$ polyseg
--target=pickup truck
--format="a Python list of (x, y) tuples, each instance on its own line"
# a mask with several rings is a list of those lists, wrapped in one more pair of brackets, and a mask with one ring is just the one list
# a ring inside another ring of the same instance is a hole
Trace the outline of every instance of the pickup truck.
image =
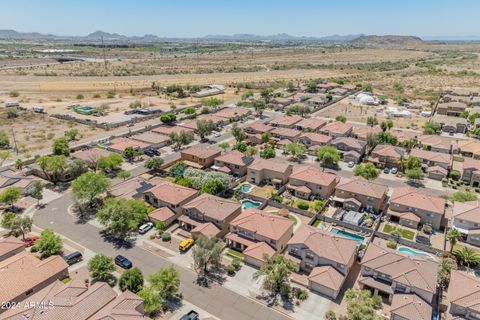
[(197, 320), (199, 319), (199, 315), (196, 311), (192, 310), (186, 314), (181, 317), (180, 320)]

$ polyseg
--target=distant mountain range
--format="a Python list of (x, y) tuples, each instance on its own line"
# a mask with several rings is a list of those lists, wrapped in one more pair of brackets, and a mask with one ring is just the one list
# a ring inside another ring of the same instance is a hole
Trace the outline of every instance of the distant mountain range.
[(408, 45), (419, 44), (425, 42), (421, 38), (413, 36), (389, 35), (378, 36), (374, 35), (363, 35), (350, 41), (350, 43), (354, 44), (371, 46), (372, 45)]
[(263, 41), (261, 40), (280, 41), (350, 41), (362, 35), (363, 34), (351, 35), (335, 35), (319, 37), (293, 36), (285, 33), (280, 33), (282, 34), (270, 35), (241, 34), (227, 35), (207, 35), (201, 38), (211, 40), (242, 40), (246, 41), (250, 40)]

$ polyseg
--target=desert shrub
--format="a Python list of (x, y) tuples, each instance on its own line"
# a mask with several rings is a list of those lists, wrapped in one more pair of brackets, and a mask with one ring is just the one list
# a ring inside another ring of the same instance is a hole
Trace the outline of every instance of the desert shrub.
[(241, 260), (237, 258), (234, 258), (231, 263), (231, 265), (235, 267), (236, 270), (240, 269), (241, 265)]
[(307, 299), (308, 297), (308, 291), (304, 289), (298, 289), (296, 293), (296, 298), (299, 300), (303, 301)]
[(235, 275), (236, 269), (232, 264), (231, 264), (227, 266), (226, 265), (225, 270), (229, 276), (231, 276)]
[(397, 247), (397, 243), (393, 241), (388, 241), (387, 243), (387, 247), (391, 249), (396, 249)]
[(299, 200), (296, 205), (297, 205), (298, 208), (302, 210), (308, 210), (309, 206), (309, 203), (305, 201), (301, 200)]
[(161, 237), (162, 241), (167, 242), (171, 240), (171, 236), (170, 233), (166, 232), (165, 232), (163, 233), (162, 233)]
[(460, 172), (457, 170), (452, 170), (450, 174), (450, 177), (454, 180), (458, 180), (460, 177)]
[(422, 231), (426, 234), (431, 234), (432, 232), (432, 227), (430, 225), (424, 224), (422, 228)]

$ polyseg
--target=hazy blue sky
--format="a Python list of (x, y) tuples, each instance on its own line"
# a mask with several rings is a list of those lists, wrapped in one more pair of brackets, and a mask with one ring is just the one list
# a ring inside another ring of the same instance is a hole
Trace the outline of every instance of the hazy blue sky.
[(0, 29), (14, 29), (20, 31), (36, 31), (44, 33), (83, 35), (99, 30), (130, 35), (154, 34), (169, 37), (192, 37), (210, 34), (223, 34), (246, 33), (265, 34), (288, 33), (294, 35), (317, 36), (336, 34), (396, 34), (430, 36), (480, 35), (480, 1), (476, 0), (333, 0), (223, 0), (129, 0), (0, 0)]

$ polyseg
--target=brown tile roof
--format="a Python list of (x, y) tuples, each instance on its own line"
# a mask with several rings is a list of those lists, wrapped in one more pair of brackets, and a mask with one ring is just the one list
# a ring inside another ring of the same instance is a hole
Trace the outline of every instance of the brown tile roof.
[(182, 154), (186, 154), (191, 155), (197, 157), (201, 159), (207, 159), (211, 157), (220, 156), (221, 152), (218, 148), (210, 146), (196, 145), (198, 146), (193, 146), (187, 149), (181, 151)]
[(213, 223), (209, 222), (208, 223), (204, 223), (200, 224), (191, 230), (190, 232), (193, 233), (197, 232), (205, 236), (210, 237), (215, 237), (219, 234), (220, 230), (220, 229), (216, 227)]
[(228, 118), (242, 117), (246, 116), (252, 113), (252, 110), (244, 107), (229, 107), (222, 109), (214, 113), (214, 115), (225, 118), (230, 119)]
[(326, 172), (322, 172), (319, 168), (308, 165), (307, 166), (299, 167), (294, 170), (290, 176), (290, 179), (295, 179), (315, 184), (322, 186), (329, 186), (333, 183), (338, 183), (339, 181), (336, 175)]
[(321, 129), (322, 132), (328, 132), (336, 134), (347, 134), (353, 127), (351, 124), (345, 123), (339, 121), (335, 121), (327, 124), (323, 127)]
[(249, 124), (246, 128), (256, 132), (262, 133), (271, 131), (274, 127), (270, 125), (262, 123), (263, 122), (256, 122)]
[(303, 118), (299, 116), (295, 115), (290, 116), (287, 115), (281, 116), (274, 119), (269, 123), (280, 126), (290, 126), (295, 124), (301, 121)]
[(177, 205), (193, 196), (197, 194), (196, 190), (178, 185), (167, 181), (165, 181), (145, 191), (146, 193), (148, 192), (152, 193), (155, 198), (172, 205)]
[(260, 241), (247, 247), (243, 252), (243, 254), (247, 256), (263, 262), (266, 262), (265, 258), (265, 254), (267, 257), (271, 257), (275, 254), (275, 250), (270, 246), (266, 243), (262, 241)]
[(143, 299), (131, 292), (127, 290), (121, 294), (103, 308), (96, 314), (90, 320), (127, 320), (146, 320), (150, 318), (144, 316), (143, 305)]
[[(426, 194), (420, 191), (419, 189), (408, 186), (405, 187), (395, 188), (391, 196), (390, 201), (392, 203), (396, 203), (405, 206), (419, 209), (432, 212), (443, 215), (445, 210), (446, 200), (442, 198)], [(390, 206), (391, 209), (395, 207)]]
[(318, 256), (332, 261), (346, 265), (356, 253), (358, 245), (356, 240), (346, 238), (327, 231), (322, 230), (306, 225), (302, 225), (295, 233), (288, 243), (289, 244), (303, 244)]
[(366, 142), (350, 137), (337, 137), (339, 138), (335, 138), (331, 143), (332, 145), (336, 145), (341, 143), (351, 147), (349, 148), (362, 149), (366, 146)]
[(8, 237), (0, 239), (0, 257), (1, 257), (12, 252), (24, 247), (24, 246), (23, 242), (15, 237), (11, 236)]
[(197, 117), (197, 121), (199, 120), (212, 121), (215, 125), (228, 122), (228, 121), (226, 118), (219, 116), (215, 114), (202, 114)]
[(386, 275), (390, 276), (392, 280), (407, 286), (420, 289), (433, 294), (436, 292), (437, 278), (438, 263), (432, 260), (401, 253), (395, 250), (382, 247), (374, 243), (370, 243), (361, 262), (362, 266), (371, 268), (371, 269)]
[(271, 133), (273, 135), (278, 135), (284, 137), (291, 138), (295, 138), (301, 135), (302, 133), (303, 132), (293, 129), (280, 127), (272, 130)]
[(432, 319), (432, 309), (431, 305), (426, 302), (415, 294), (406, 294), (394, 293), (392, 301), (390, 311), (391, 313), (401, 317), (406, 320), (428, 320)]
[(415, 149), (417, 148), (411, 150), (410, 155), (418, 158), (436, 162), (445, 163), (449, 165), (452, 163), (452, 157), (450, 154), (419, 149)]
[(420, 135), (417, 139), (420, 144), (433, 147), (436, 148), (442, 149), (446, 149), (448, 150), (452, 148), (452, 146), (456, 145), (456, 141), (450, 138), (436, 135)]
[(205, 193), (192, 200), (183, 206), (184, 209), (191, 210), (195, 210), (201, 214), (212, 219), (219, 221), (223, 221), (230, 216), (235, 212), (241, 210), (241, 205), (239, 202), (219, 197)]
[(157, 133), (151, 131), (147, 131), (133, 136), (131, 138), (135, 140), (151, 144), (158, 144), (165, 143), (170, 140), (167, 136)]
[(451, 272), (449, 288), (448, 289), (448, 299), (450, 302), (465, 308), (471, 308), (476, 311), (480, 311), (480, 280), (476, 277), (471, 276), (462, 271), (452, 270)]
[(458, 148), (463, 152), (466, 152), (474, 154), (480, 154), (480, 142), (476, 140), (460, 140), (456, 143), (458, 144)]
[(332, 139), (332, 137), (325, 135), (317, 133), (311, 132), (306, 132), (308, 133), (303, 133), (300, 137), (300, 139), (305, 138), (306, 138), (314, 142), (324, 144), (328, 144)]
[(371, 182), (363, 178), (359, 177), (355, 177), (350, 179), (346, 178), (341, 178), (339, 184), (337, 184), (336, 189), (352, 193), (357, 194), (368, 196), (379, 199), (383, 198), (387, 194), (388, 190), (387, 186)]
[(398, 130), (392, 129), (394, 130), (390, 130), (389, 133), (396, 137), (397, 137), (397, 141), (401, 143), (402, 142), (409, 140), (413, 140), (416, 139), (416, 138), (419, 133), (405, 130)]
[(199, 130), (197, 125), (196, 120), (186, 120), (178, 124), (178, 126), (184, 128), (189, 129), (195, 131)]
[(226, 163), (239, 166), (246, 166), (253, 162), (254, 158), (250, 156), (247, 156), (241, 152), (237, 151), (238, 150), (235, 150), (228, 152), (221, 155), (215, 158), (215, 160), (216, 160)]
[(317, 130), (326, 124), (326, 121), (322, 119), (318, 118), (310, 118), (306, 119), (303, 119), (299, 122), (294, 125), (304, 128), (308, 128), (312, 130)]
[(372, 156), (379, 156), (393, 158), (401, 158), (401, 157), (406, 155), (406, 150), (400, 147), (389, 145), (377, 145), (371, 153)]
[(150, 144), (148, 143), (143, 142), (127, 138), (114, 138), (108, 147), (111, 149), (120, 151), (124, 151), (125, 148), (130, 147), (142, 149), (150, 146)]
[(30, 289), (35, 287), (43, 283), (47, 280), (67, 271), (68, 265), (61, 256), (55, 255), (43, 260), (40, 260), (30, 253), (25, 251), (0, 262), (0, 301), (9, 301), (21, 295)]
[(80, 159), (86, 162), (91, 163), (96, 163), (100, 158), (108, 156), (113, 153), (111, 152), (103, 149), (97, 148), (89, 148), (89, 149), (76, 152), (70, 156), (72, 156), (72, 158)]
[(440, 173), (444, 175), (445, 176), (447, 176), (448, 172), (448, 170), (442, 167), (438, 166), (431, 166), (433, 167), (429, 167), (426, 169), (427, 173)]
[(166, 135), (166, 136), (170, 135), (170, 133), (174, 132), (178, 134), (179, 133), (183, 131), (190, 132), (194, 131), (193, 130), (186, 128), (178, 126), (161, 126), (150, 130), (153, 132), (160, 134)]
[(287, 173), (292, 167), (292, 164), (273, 158), (274, 159), (268, 159), (256, 158), (252, 164), (247, 168), (249, 169), (258, 170), (262, 170), (266, 169), (274, 171), (283, 173)]
[(292, 230), (293, 222), (287, 218), (265, 212), (261, 210), (250, 208), (241, 213), (241, 214), (230, 223), (232, 226), (241, 228), (272, 240), (278, 240), (286, 233)]
[(148, 215), (151, 220), (158, 221), (165, 221), (175, 216), (175, 214), (172, 210), (167, 207), (162, 207), (155, 210), (148, 214)]
[(139, 177), (135, 177), (130, 179), (123, 181), (109, 188), (108, 191), (109, 194), (114, 197), (128, 199), (136, 197), (143, 197), (142, 192), (147, 189), (152, 187), (156, 184)]
[(328, 288), (330, 288), (336, 291), (339, 291), (346, 277), (331, 266), (318, 266), (313, 269), (308, 277), (309, 281), (317, 283)]
[(475, 171), (480, 171), (480, 160), (475, 159), (467, 157), (468, 158), (464, 158), (463, 166), (463, 170), (472, 169)]
[(476, 200), (475, 201), (459, 202), (455, 201), (453, 204), (453, 217), (455, 218), (464, 220), (476, 223), (480, 223), (480, 201)]
[(353, 128), (353, 135), (357, 136), (360, 139), (366, 140), (369, 133), (376, 134), (382, 131), (380, 127), (376, 126), (375, 127), (365, 126), (358, 126)]

